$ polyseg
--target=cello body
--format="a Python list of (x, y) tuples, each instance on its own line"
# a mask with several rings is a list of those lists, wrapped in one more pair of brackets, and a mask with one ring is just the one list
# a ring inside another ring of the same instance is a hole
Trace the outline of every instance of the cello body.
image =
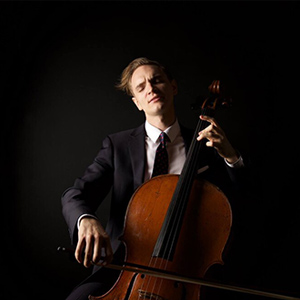
[[(175, 241), (174, 253), (169, 257), (153, 257), (153, 252), (163, 226), (179, 177), (178, 175), (160, 175), (145, 183), (135, 192), (129, 204), (126, 215), (122, 240), (126, 247), (126, 262), (156, 268), (184, 276), (202, 278), (210, 266), (216, 263), (222, 263), (222, 253), (230, 233), (232, 221), (232, 215), (230, 205), (225, 195), (214, 185), (201, 179), (194, 179), (189, 195), (178, 237)], [(134, 273), (126, 271), (122, 271), (117, 281), (110, 291), (100, 297), (90, 297), (90, 299), (119, 300), (151, 299), (156, 300), (193, 300), (200, 299), (200, 285), (182, 283), (147, 275)]]

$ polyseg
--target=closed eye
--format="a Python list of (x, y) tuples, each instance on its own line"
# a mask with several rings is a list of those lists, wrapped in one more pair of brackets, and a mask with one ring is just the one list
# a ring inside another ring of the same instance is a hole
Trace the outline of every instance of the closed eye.
[(164, 82), (163, 78), (160, 76), (156, 76), (152, 78), (151, 81), (152, 84), (156, 83), (160, 83)]
[[(165, 82), (163, 77), (159, 75), (157, 75), (155, 76), (149, 80), (151, 85), (153, 85)], [(146, 82), (142, 82), (136, 86), (135, 89), (136, 91), (140, 93), (141, 92), (144, 90), (146, 84), (144, 83)]]
[(137, 92), (142, 92), (144, 89), (145, 85), (146, 84), (142, 83), (137, 86), (135, 87), (137, 88), (135, 88)]

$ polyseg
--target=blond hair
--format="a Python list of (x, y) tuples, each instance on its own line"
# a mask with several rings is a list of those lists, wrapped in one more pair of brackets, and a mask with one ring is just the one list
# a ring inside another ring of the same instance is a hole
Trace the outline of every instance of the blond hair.
[(136, 59), (129, 63), (127, 67), (123, 70), (119, 83), (116, 84), (116, 88), (127, 93), (128, 94), (126, 95), (133, 96), (133, 94), (131, 86), (131, 79), (134, 72), (138, 67), (145, 65), (154, 65), (159, 67), (167, 76), (170, 81), (173, 79), (171, 73), (167, 70), (165, 66), (164, 66), (158, 62), (153, 60), (151, 60), (145, 57), (141, 57)]

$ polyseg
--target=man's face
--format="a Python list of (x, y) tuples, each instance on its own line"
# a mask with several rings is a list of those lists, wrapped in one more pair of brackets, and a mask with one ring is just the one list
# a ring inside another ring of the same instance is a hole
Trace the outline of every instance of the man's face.
[(144, 111), (146, 118), (155, 116), (164, 115), (173, 112), (174, 107), (173, 102), (174, 95), (178, 94), (177, 93), (177, 86), (175, 81), (173, 80), (170, 82), (167, 76), (158, 66), (154, 65), (145, 65), (137, 68), (134, 72), (131, 79), (131, 88), (133, 95), (132, 99), (140, 111)]

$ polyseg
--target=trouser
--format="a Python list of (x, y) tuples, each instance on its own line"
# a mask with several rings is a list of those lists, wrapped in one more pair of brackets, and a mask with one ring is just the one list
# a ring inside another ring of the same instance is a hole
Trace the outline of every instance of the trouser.
[(121, 272), (113, 270), (106, 269), (104, 270), (100, 270), (96, 272), (90, 276), (75, 288), (65, 300), (87, 300), (89, 295), (98, 296), (102, 295), (108, 291), (113, 285), (116, 281), (120, 273)]

